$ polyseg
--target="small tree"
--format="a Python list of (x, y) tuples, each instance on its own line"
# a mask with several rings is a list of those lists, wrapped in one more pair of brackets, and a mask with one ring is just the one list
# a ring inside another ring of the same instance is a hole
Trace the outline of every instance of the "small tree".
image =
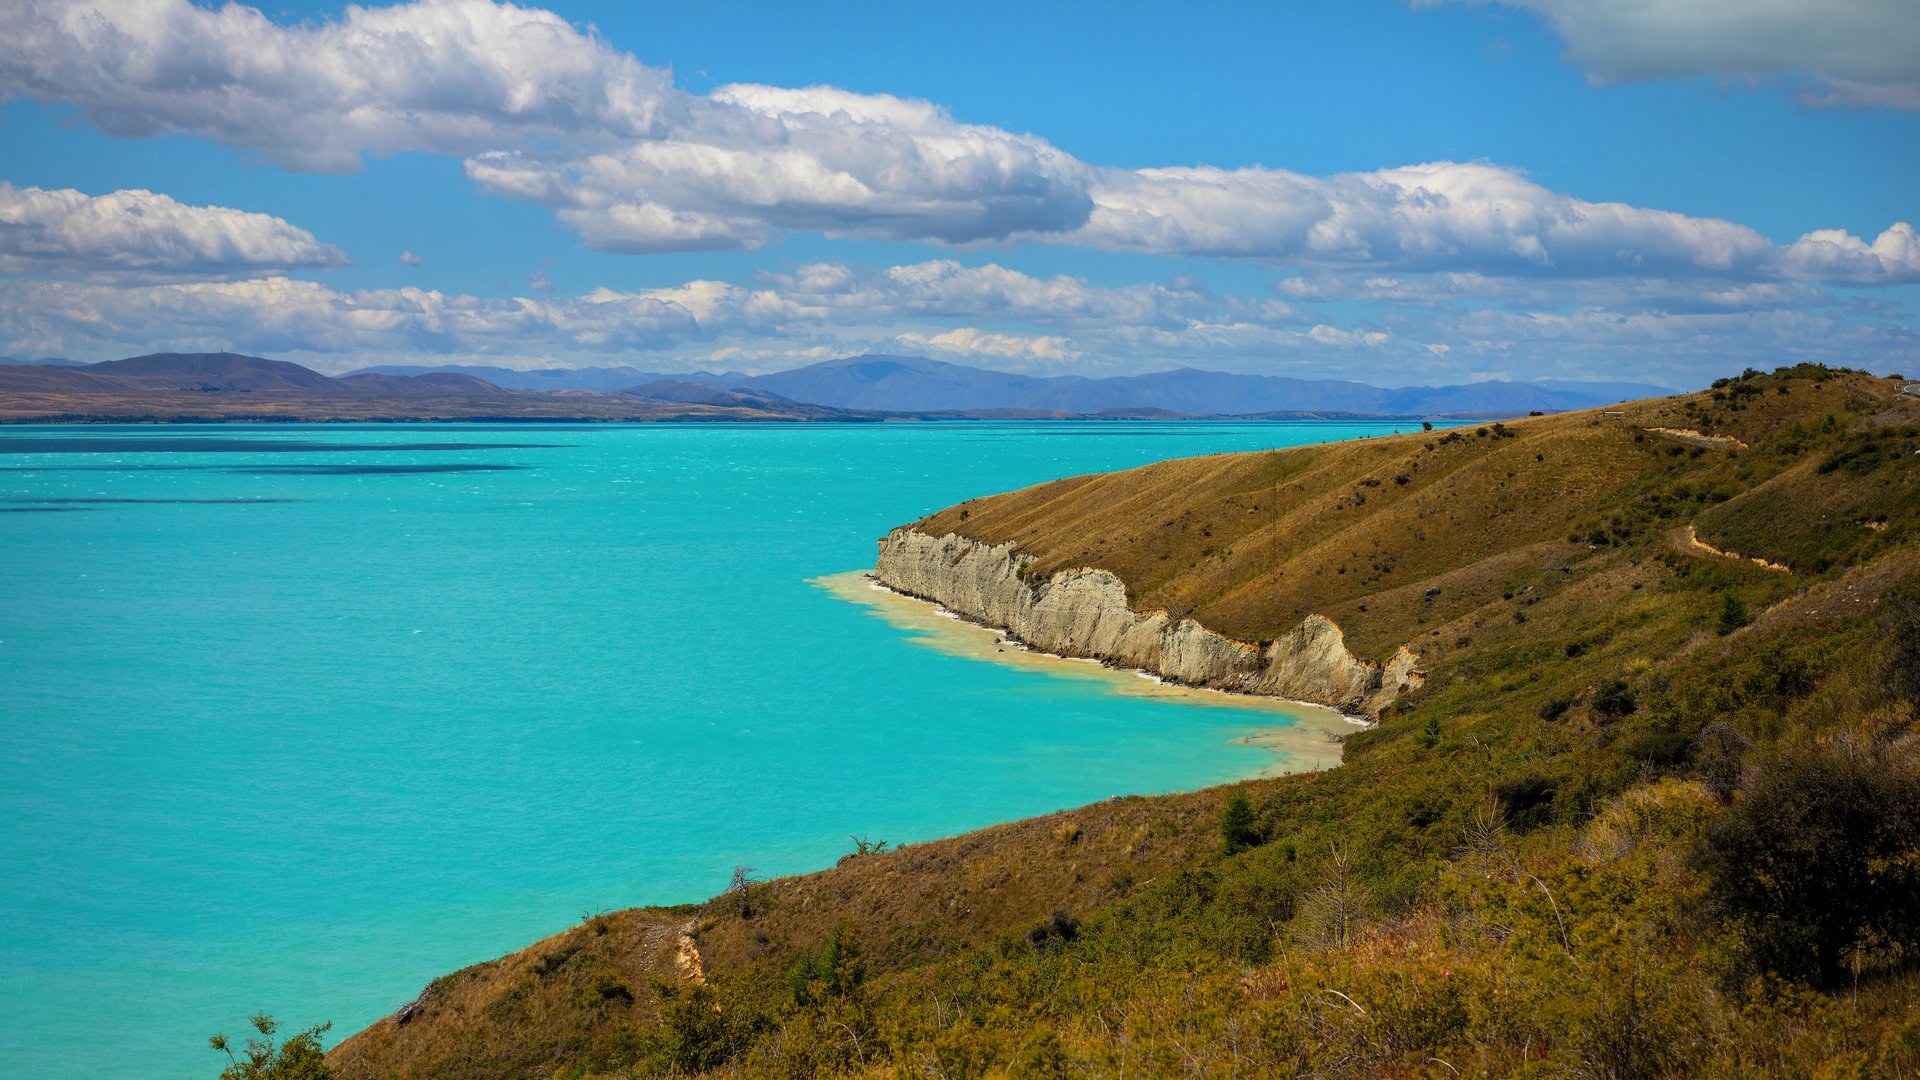
[(1716, 630), (1719, 635), (1725, 636), (1746, 625), (1751, 621), (1744, 603), (1735, 593), (1728, 592), (1723, 594), (1716, 618)]
[(1431, 714), (1427, 719), (1415, 737), (1419, 745), (1430, 750), (1437, 746), (1441, 736), (1441, 724), (1437, 714)]
[(1367, 890), (1360, 883), (1344, 848), (1337, 844), (1331, 847), (1328, 859), (1323, 868), (1321, 884), (1305, 896), (1295, 928), (1310, 945), (1342, 950), (1352, 943), (1365, 916), (1370, 900)]
[(216, 1034), (208, 1040), (212, 1048), (227, 1055), (230, 1064), (220, 1073), (220, 1080), (334, 1080), (335, 1075), (326, 1065), (321, 1037), (332, 1025), (320, 1024), (276, 1044), (275, 1036), (280, 1024), (269, 1015), (263, 1013), (250, 1017), (250, 1023), (260, 1036), (248, 1039), (241, 1053), (236, 1055), (225, 1034)]
[(1259, 845), (1263, 839), (1258, 830), (1254, 812), (1244, 792), (1235, 792), (1225, 805), (1220, 822), (1223, 854), (1234, 854)]
[(751, 903), (751, 886), (754, 882), (752, 875), (757, 872), (757, 868), (741, 865), (735, 865), (729, 885), (729, 891), (737, 894), (740, 916), (743, 919), (751, 918), (753, 911)]
[(1703, 728), (1695, 737), (1701, 769), (1702, 784), (1709, 795), (1724, 804), (1730, 803), (1739, 789), (1743, 771), (1742, 756), (1752, 745), (1737, 729), (1723, 721), (1716, 721)]

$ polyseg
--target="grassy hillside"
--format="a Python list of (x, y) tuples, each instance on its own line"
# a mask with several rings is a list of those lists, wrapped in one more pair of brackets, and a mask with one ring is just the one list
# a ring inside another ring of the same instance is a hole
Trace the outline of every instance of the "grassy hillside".
[(1342, 768), (1167, 797), (1125, 799), (895, 851), (852, 855), (838, 867), (682, 908), (605, 914), (518, 954), (437, 980), (406, 1013), (347, 1040), (328, 1059), (343, 1077), (1271, 1075), (1913, 1076), (1920, 1063), (1920, 741), (1912, 732), (1920, 693), (1920, 404), (1891, 381), (1809, 367), (1735, 379), (1709, 392), (1595, 411), (1332, 446), (1178, 461), (975, 500), (928, 518), (922, 528), (1021, 543), (1042, 569), (1097, 564), (1127, 581), (1136, 607), (1164, 606), (1241, 637), (1268, 638), (1312, 611), (1334, 616), (1361, 652), (1413, 643), (1430, 680), (1349, 742)]

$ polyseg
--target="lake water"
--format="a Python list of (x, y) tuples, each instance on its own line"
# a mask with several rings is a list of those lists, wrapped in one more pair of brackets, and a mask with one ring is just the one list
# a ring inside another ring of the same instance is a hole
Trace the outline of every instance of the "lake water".
[(212, 1078), (222, 1061), (204, 1041), (263, 1009), (296, 1026), (334, 1020), (333, 1041), (408, 1002), (431, 977), (526, 945), (596, 910), (699, 899), (720, 891), (737, 862), (774, 875), (819, 869), (851, 848), (850, 834), (912, 842), (1121, 794), (1187, 789), (1255, 774), (1277, 758), (1234, 739), (1286, 720), (1267, 708), (1199, 707), (916, 644), (907, 629), (810, 581), (869, 565), (886, 529), (967, 497), (1149, 460), (1391, 433), (1390, 423), (805, 425), (0, 428), (0, 1033), (0, 1077)]

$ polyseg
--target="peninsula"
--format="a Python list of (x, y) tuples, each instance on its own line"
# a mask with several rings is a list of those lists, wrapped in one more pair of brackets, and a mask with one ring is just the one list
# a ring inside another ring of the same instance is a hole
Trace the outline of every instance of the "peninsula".
[(1920, 884), (1920, 763), (1913, 730), (1920, 693), (1920, 404), (1896, 379), (1805, 365), (1722, 380), (1710, 391), (1564, 415), (1287, 450), (1174, 461), (971, 500), (892, 532), (877, 576), (1051, 649), (1149, 668), (1184, 681), (1330, 701), (1374, 718), (1347, 739), (1343, 766), (1180, 795), (1126, 798), (896, 850), (860, 843), (837, 866), (800, 877), (741, 882), (706, 903), (599, 914), (523, 951), (443, 977), (328, 1055), (343, 1076), (843, 1075), (1060, 1076), (1095, 1074), (1560, 1075), (1803, 1074), (1841, 1059), (1884, 1076), (1920, 1068), (1912, 1018)]

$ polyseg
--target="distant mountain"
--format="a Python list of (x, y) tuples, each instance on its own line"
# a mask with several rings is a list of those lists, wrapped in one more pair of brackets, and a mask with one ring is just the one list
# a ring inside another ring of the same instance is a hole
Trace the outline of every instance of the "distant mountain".
[(703, 383), (669, 379), (661, 379), (624, 389), (618, 392), (626, 395), (660, 401), (716, 405), (764, 407), (769, 406), (793, 406), (801, 403), (768, 390), (750, 387), (727, 389)]
[[(89, 399), (116, 415), (177, 416), (269, 411), (344, 418), (513, 414), (587, 418), (659, 418), (663, 416), (850, 420), (1248, 417), (1269, 419), (1349, 416), (1510, 417), (1534, 411), (1557, 412), (1670, 393), (1667, 388), (1634, 383), (1524, 382), (1490, 381), (1457, 386), (1381, 388), (1353, 381), (1313, 380), (1184, 369), (1122, 377), (1029, 376), (915, 357), (864, 355), (759, 376), (698, 372), (664, 377), (628, 366), (531, 371), (479, 366), (380, 366), (333, 378), (295, 363), (233, 353), (159, 353), (87, 365), (0, 365), (0, 405), (6, 415), (95, 415), (78, 400)], [(257, 399), (255, 407), (236, 403), (243, 396)]]
[(1076, 376), (1028, 376), (909, 356), (861, 355), (758, 376), (699, 372), (665, 375), (641, 372), (628, 366), (525, 371), (479, 366), (414, 367), (385, 365), (365, 371), (412, 375), (436, 371), (459, 372), (509, 387), (527, 389), (584, 389), (630, 392), (638, 385), (678, 384), (671, 400), (695, 401), (699, 392), (685, 387), (696, 385), (734, 392), (763, 389), (787, 400), (843, 409), (915, 413), (1008, 410), (1041, 414), (1140, 414), (1141, 409), (1193, 415), (1324, 414), (1443, 416), (1520, 415), (1534, 410), (1561, 411), (1672, 393), (1670, 388), (1647, 384), (1558, 380), (1531, 382), (1489, 381), (1453, 386), (1385, 389), (1358, 382), (1212, 372), (1188, 368), (1142, 375), (1095, 378)]
[(61, 358), (49, 358), (26, 359), (7, 356), (0, 356), (0, 366), (83, 366), (84, 362)]
[(625, 365), (574, 369), (538, 369), (520, 370), (494, 366), (474, 365), (377, 365), (350, 372), (347, 377), (368, 373), (415, 377), (428, 374), (449, 373), (472, 376), (501, 387), (541, 391), (578, 390), (605, 393), (620, 392), (635, 385), (664, 380), (703, 382), (725, 381), (726, 377), (707, 373), (683, 374), (666, 374), (645, 371)]
[(1025, 376), (919, 358), (875, 355), (854, 357), (746, 379), (744, 385), (773, 390), (789, 398), (842, 408), (910, 411), (999, 408), (1063, 410), (1076, 413), (1140, 409), (1223, 415), (1293, 412), (1440, 416), (1562, 411), (1628, 399), (1673, 393), (1666, 387), (1633, 384), (1527, 383), (1494, 381), (1455, 386), (1384, 389), (1352, 381), (1312, 380), (1183, 369), (1144, 375), (1101, 378)]
[(386, 394), (404, 396), (475, 396), (492, 397), (511, 396), (510, 390), (471, 375), (448, 372), (430, 372), (416, 376), (401, 376), (368, 372), (334, 379), (335, 384), (357, 394)]
[(632, 421), (876, 419), (880, 417), (785, 401), (772, 392), (749, 388), (730, 392), (681, 381), (655, 387), (656, 394), (687, 387), (678, 398), (597, 393), (579, 390), (544, 392), (507, 388), (466, 373), (429, 371), (415, 376), (368, 372), (334, 379), (295, 363), (231, 353), (188, 354), (160, 353), (82, 366), (0, 365), (0, 421), (213, 420), (579, 420)]

